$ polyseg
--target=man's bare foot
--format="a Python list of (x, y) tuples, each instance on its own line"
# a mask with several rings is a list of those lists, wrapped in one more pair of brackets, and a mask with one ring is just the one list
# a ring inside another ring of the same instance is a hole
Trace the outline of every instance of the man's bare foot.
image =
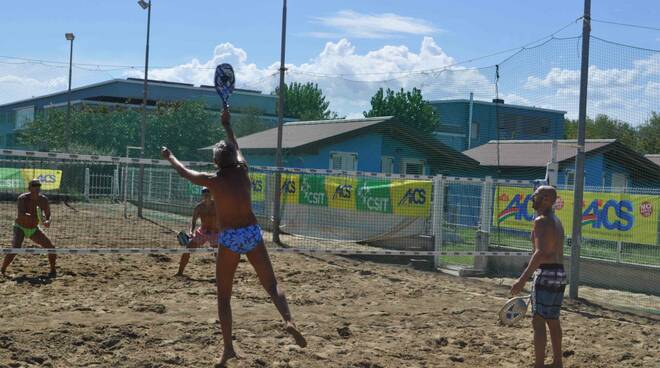
[(184, 277), (184, 274), (181, 272), (177, 272), (175, 275), (175, 277)]
[(297, 345), (301, 347), (302, 348), (306, 348), (307, 344), (306, 340), (302, 334), (298, 329), (293, 322), (287, 322), (286, 325), (286, 332), (290, 334), (294, 339)]
[(231, 359), (240, 359), (239, 355), (236, 352), (233, 348), (227, 349), (226, 347), (222, 355), (219, 363), (216, 367), (226, 367), (226, 363)]

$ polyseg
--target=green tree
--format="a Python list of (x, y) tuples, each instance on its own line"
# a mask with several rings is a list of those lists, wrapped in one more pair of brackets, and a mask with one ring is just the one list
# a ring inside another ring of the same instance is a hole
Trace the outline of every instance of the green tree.
[[(595, 119), (586, 118), (585, 134), (587, 139), (615, 139), (627, 146), (633, 149), (638, 150), (639, 139), (638, 132), (635, 128), (628, 123), (620, 120), (614, 119), (604, 114), (598, 114)], [(567, 120), (565, 122), (565, 139), (577, 139), (577, 120)]]
[[(306, 83), (300, 83), (294, 82), (284, 86), (284, 100), (285, 106), (284, 111), (284, 115), (288, 117), (293, 117), (302, 120), (319, 120), (334, 119), (339, 118), (337, 114), (329, 109), (329, 103), (318, 85), (310, 82)], [(279, 88), (277, 88), (274, 94), (279, 94)]]
[(438, 114), (432, 106), (423, 100), (421, 90), (414, 88), (410, 91), (404, 91), (403, 88), (396, 92), (388, 88), (385, 92), (381, 87), (371, 99), (371, 109), (363, 113), (365, 117), (388, 116), (393, 116), (419, 133), (426, 134), (430, 133), (436, 130), (440, 123)]
[(267, 123), (261, 118), (262, 112), (255, 108), (249, 108), (241, 111), (240, 115), (234, 113), (233, 124), (236, 137), (240, 137), (256, 133), (273, 127), (272, 125)]
[[(64, 151), (68, 142), (69, 151), (83, 150), (87, 153), (94, 152), (117, 155), (123, 155), (127, 145), (140, 146), (140, 136), (141, 114), (139, 109), (113, 108), (85, 108), (72, 111), (70, 128), (72, 133), (70, 137), (65, 137), (64, 130), (66, 115), (64, 111), (51, 111), (46, 115), (38, 115), (19, 135), (20, 142), (43, 150)], [(158, 159), (160, 146), (168, 146), (181, 158), (187, 160), (208, 159), (208, 156), (197, 149), (213, 144), (225, 135), (220, 125), (218, 114), (206, 110), (203, 103), (186, 101), (172, 104), (159, 104), (154, 110), (148, 110), (145, 143), (145, 157)]]
[(660, 114), (652, 111), (650, 118), (638, 128), (639, 136), (639, 148), (642, 153), (651, 154), (655, 154), (660, 153)]

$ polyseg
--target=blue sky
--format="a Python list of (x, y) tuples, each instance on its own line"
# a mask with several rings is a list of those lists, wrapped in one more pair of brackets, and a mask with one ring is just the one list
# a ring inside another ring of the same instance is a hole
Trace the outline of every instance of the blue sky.
[[(315, 1), (289, 0), (287, 61), (306, 73), (365, 73), (373, 70), (385, 73), (432, 68), (520, 46), (548, 34), (573, 21), (582, 14), (582, 2), (577, 0), (535, 1), (435, 1), (352, 0)], [(251, 87), (266, 89), (272, 84), (262, 82), (279, 58), (281, 14), (281, 1), (261, 0), (244, 0), (238, 2), (153, 0), (150, 66), (190, 66), (154, 71), (154, 77), (199, 83), (207, 79), (208, 71), (194, 72), (195, 67), (206, 68), (222, 60), (239, 63), (239, 76)], [(143, 65), (146, 21), (146, 13), (133, 1), (38, 0), (30, 2), (6, 2), (0, 15), (0, 32), (7, 36), (0, 38), (0, 55), (66, 61), (68, 56), (68, 44), (64, 37), (65, 32), (75, 32), (74, 59), (75, 63)], [(67, 68), (32, 64), (18, 65), (0, 64), (0, 103), (50, 92), (65, 87)], [(634, 7), (619, 1), (593, 0), (592, 18), (660, 27), (660, 7), (657, 0), (636, 1)], [(660, 49), (660, 32), (594, 23), (592, 34), (606, 39), (652, 49)], [(141, 74), (137, 70), (102, 68), (101, 72), (74, 68), (74, 86), (102, 80)], [(581, 30), (581, 24), (574, 23), (557, 36), (577, 36)], [(360, 105), (350, 106), (336, 102), (336, 108), (349, 115), (360, 111)], [(492, 65), (507, 55), (499, 55), (466, 66)], [(543, 69), (535, 76), (542, 81), (550, 71)], [(422, 57), (424, 47), (431, 52), (432, 56)], [(343, 59), (355, 62), (337, 65)], [(612, 65), (599, 65), (605, 70)], [(521, 96), (521, 103), (530, 96)]]

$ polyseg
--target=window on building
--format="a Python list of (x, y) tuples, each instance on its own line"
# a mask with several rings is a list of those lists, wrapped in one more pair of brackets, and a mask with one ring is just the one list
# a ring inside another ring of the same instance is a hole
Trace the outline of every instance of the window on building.
[(5, 135), (1, 134), (0, 135), (0, 147), (4, 147), (5, 145)]
[(392, 174), (394, 171), (394, 158), (389, 156), (383, 156), (381, 159), (381, 172), (387, 174)]
[(34, 120), (34, 106), (31, 106), (22, 108), (15, 110), (15, 129), (22, 129), (26, 125)]
[(403, 162), (403, 172), (404, 174), (415, 175), (423, 175), (424, 173), (424, 162), (423, 160), (413, 159), (405, 159)]
[(627, 181), (627, 176), (623, 173), (613, 173), (612, 176), (611, 187), (618, 189), (623, 189), (627, 188), (628, 180)]
[(565, 181), (565, 185), (569, 186), (573, 186), (575, 182), (575, 174), (574, 170), (567, 170), (566, 172)]
[(357, 171), (358, 157), (357, 153), (339, 152), (332, 152), (330, 155), (330, 164), (329, 162), (330, 169), (336, 170)]

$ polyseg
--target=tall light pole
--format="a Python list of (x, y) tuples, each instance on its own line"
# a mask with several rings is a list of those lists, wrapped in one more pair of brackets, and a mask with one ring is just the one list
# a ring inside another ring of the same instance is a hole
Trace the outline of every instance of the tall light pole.
[[(284, 102), (284, 77), (286, 69), (285, 64), (286, 27), (287, 5), (287, 0), (283, 0), (282, 20), (281, 39), (281, 55), (279, 88), (278, 99), (278, 122), (277, 139), (276, 162), (277, 168), (281, 168), (283, 164), (282, 155), (282, 142), (283, 124)], [(277, 170), (275, 177), (275, 194), (273, 210), (274, 214), (273, 221), (273, 242), (280, 243), (280, 227), (281, 219), (280, 215), (281, 187), (281, 171)]]
[(70, 138), (70, 121), (71, 99), (71, 93), (72, 71), (72, 60), (73, 42), (75, 38), (74, 33), (66, 33), (65, 36), (66, 40), (70, 41), (70, 52), (69, 73), (68, 82), (67, 105), (67, 112), (64, 133), (64, 138), (66, 151), (68, 151)]
[[(145, 149), (145, 136), (147, 115), (146, 114), (146, 108), (148, 96), (148, 74), (149, 52), (150, 25), (151, 11), (151, 0), (147, 2), (143, 0), (139, 0), (138, 3), (141, 8), (147, 10), (148, 13), (147, 18), (147, 34), (146, 39), (145, 62), (142, 111), (141, 134), (141, 148), (140, 157), (144, 159)], [(140, 163), (138, 194), (138, 217), (143, 218), (143, 210), (144, 200), (143, 196), (144, 180), (144, 165)]]

